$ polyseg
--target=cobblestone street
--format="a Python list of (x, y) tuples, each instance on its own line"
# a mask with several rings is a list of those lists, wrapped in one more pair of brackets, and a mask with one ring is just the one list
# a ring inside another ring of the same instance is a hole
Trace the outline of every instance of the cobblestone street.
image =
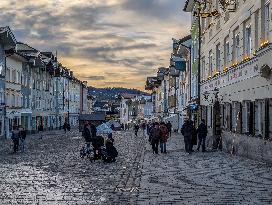
[(77, 130), (65, 135), (59, 131), (48, 132), (41, 140), (37, 135), (28, 136), (27, 141), (28, 146), (26, 152), (12, 155), (7, 141), (1, 141), (0, 156), (0, 204), (109, 204), (272, 204), (272, 168), (264, 164), (218, 152), (196, 153), (185, 155), (183, 148), (183, 141), (181, 135), (175, 135), (170, 139), (167, 154), (153, 155), (146, 138), (141, 135), (137, 138), (130, 132), (119, 132), (114, 134), (119, 156), (116, 163), (106, 164), (100, 161), (91, 162), (79, 157), (79, 149), (85, 143)]
[(83, 139), (78, 132), (74, 131), (66, 136), (62, 133), (53, 131), (45, 136), (41, 139), (36, 135), (27, 138), (28, 147), (26, 153), (10, 154), (9, 146), (4, 147), (1, 151), (0, 158), (0, 204), (66, 204), (135, 204), (137, 193), (137, 189), (135, 185), (139, 185), (139, 164), (144, 146), (129, 133), (125, 133), (121, 135), (116, 135), (115, 140), (116, 146), (119, 152), (119, 156), (116, 163), (106, 164), (101, 161), (96, 161), (92, 163), (88, 160), (79, 158), (79, 150), (84, 143)]
[(150, 146), (146, 149), (143, 166), (140, 191), (139, 193), (138, 204), (208, 204), (229, 204), (251, 204), (257, 205), (272, 204), (272, 167), (246, 159), (220, 152), (196, 152), (191, 155), (184, 154), (183, 137), (176, 135), (169, 140), (168, 153), (164, 154), (154, 155), (150, 150)]

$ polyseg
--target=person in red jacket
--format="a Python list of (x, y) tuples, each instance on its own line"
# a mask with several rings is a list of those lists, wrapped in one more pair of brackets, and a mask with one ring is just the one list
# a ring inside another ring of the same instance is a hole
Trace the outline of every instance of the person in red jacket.
[(163, 121), (160, 125), (160, 133), (161, 131), (160, 139), (160, 143), (161, 153), (166, 153), (166, 143), (168, 138), (168, 134), (169, 132), (167, 127)]

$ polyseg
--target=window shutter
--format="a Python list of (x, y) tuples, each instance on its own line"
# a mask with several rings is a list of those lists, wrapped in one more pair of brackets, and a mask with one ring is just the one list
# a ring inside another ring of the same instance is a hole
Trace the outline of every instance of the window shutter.
[(265, 118), (264, 137), (265, 139), (269, 139), (269, 99), (265, 99), (265, 114), (264, 118)]

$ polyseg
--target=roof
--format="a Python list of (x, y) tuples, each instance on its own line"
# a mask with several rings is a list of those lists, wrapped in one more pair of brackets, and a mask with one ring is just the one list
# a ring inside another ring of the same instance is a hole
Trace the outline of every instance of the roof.
[(95, 112), (97, 113), (85, 114), (80, 114), (79, 116), (79, 120), (84, 121), (84, 120), (93, 121), (104, 121), (106, 120), (106, 116), (105, 112)]
[(125, 99), (131, 99), (139, 95), (137, 94), (123, 93), (120, 95)]
[(184, 37), (179, 40), (179, 43), (182, 43), (187, 41), (191, 39), (191, 35), (188, 35)]
[(98, 107), (103, 108), (108, 107), (108, 102), (102, 102), (98, 101), (94, 103), (93, 107)]
[(5, 50), (14, 49), (14, 46), (15, 48), (17, 42), (15, 37), (14, 36), (12, 32), (8, 26), (4, 27), (0, 27), (0, 41), (2, 45), (3, 45)]
[(194, 8), (195, 0), (187, 0), (185, 3), (185, 5), (183, 9), (183, 11), (188, 12), (192, 12), (193, 8)]

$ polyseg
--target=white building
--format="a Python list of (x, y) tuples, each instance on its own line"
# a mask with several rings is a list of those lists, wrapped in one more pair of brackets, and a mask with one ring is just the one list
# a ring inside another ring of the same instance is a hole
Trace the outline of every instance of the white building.
[(5, 84), (6, 92), (6, 114), (8, 122), (7, 125), (9, 126), (6, 128), (7, 134), (11, 133), (12, 127), (15, 126), (21, 125), (21, 121), (22, 101), (22, 97), (21, 90), (22, 84), (21, 77), (23, 65), (23, 62), (26, 62), (26, 59), (20, 55), (15, 53), (16, 54), (11, 55), (6, 58), (6, 66), (7, 64), (6, 73), (6, 80)]

